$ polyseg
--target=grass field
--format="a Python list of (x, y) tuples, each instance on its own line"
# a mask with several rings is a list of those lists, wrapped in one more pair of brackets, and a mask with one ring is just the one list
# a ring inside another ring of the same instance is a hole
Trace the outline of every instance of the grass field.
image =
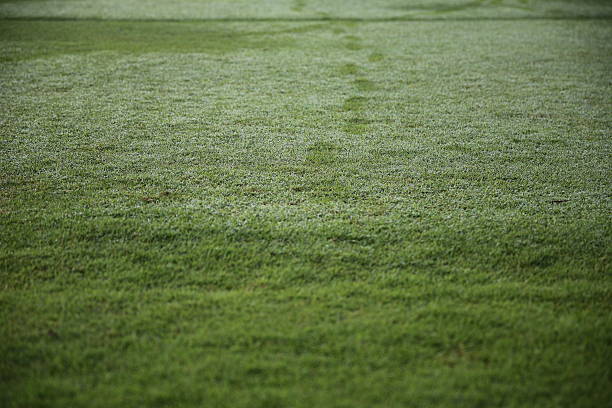
[(612, 2), (555, 0), (371, 0), (337, 1), (1, 0), (0, 11), (0, 406), (7, 407), (573, 407), (609, 407), (612, 400), (612, 205)]

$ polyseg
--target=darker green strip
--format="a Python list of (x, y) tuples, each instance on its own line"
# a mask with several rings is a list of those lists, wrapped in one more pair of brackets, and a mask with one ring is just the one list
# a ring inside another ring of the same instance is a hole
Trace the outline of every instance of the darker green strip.
[(374, 23), (397, 22), (433, 22), (466, 21), (474, 22), (481, 21), (544, 21), (548, 20), (555, 21), (609, 20), (612, 20), (612, 15), (603, 15), (599, 16), (533, 16), (511, 17), (410, 17), (403, 16), (393, 17), (368, 18), (348, 17), (285, 17), (271, 18), (265, 17), (255, 18), (251, 17), (239, 18), (229, 17), (189, 19), (150, 18), (146, 19), (113, 19), (94, 17), (79, 18), (75, 17), (1, 17), (0, 21), (89, 21), (112, 22), (128, 22), (141, 23), (152, 22), (156, 23), (163, 22), (172, 22), (176, 23), (183, 22), (233, 22), (242, 23), (297, 22), (353, 22)]

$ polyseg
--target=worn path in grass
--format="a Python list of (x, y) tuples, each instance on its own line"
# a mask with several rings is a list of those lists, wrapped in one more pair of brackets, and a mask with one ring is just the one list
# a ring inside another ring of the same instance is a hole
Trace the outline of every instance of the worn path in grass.
[(351, 3), (314, 1), (212, 2), (0, 1), (0, 377), (0, 405), (12, 407), (176, 406), (181, 407), (491, 407), (604, 407), (611, 399), (612, 294), (610, 256), (612, 12), (607, 1), (356, 1)]

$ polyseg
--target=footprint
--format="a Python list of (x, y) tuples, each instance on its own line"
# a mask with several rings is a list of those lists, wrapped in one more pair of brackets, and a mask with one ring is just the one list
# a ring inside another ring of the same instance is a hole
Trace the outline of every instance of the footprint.
[(357, 51), (363, 49), (363, 46), (356, 42), (349, 42), (345, 44), (345, 46), (346, 48), (351, 51)]
[(355, 51), (360, 50), (364, 48), (361, 44), (361, 38), (353, 35), (347, 35), (342, 38), (346, 41), (345, 46), (348, 50)]
[(344, 105), (343, 103), (342, 110), (345, 111), (358, 111), (362, 110), (367, 102), (367, 98), (366, 97), (358, 96), (354, 96), (345, 100)]
[(354, 81), (354, 83), (358, 90), (365, 92), (374, 90), (375, 86), (373, 82), (365, 78), (359, 78)]
[(384, 55), (383, 54), (378, 52), (374, 52), (368, 57), (368, 61), (371, 62), (379, 62), (383, 60), (384, 59)]
[[(368, 98), (363, 96), (351, 96), (345, 100), (341, 108), (341, 112), (351, 112), (352, 114), (345, 122), (342, 128), (344, 132), (354, 135), (363, 135), (370, 131), (370, 125), (374, 122), (359, 115), (367, 106)], [(360, 67), (354, 63), (348, 63), (341, 66), (339, 69), (340, 74), (353, 77), (353, 86), (360, 92), (366, 93), (376, 89), (376, 85), (370, 80), (362, 76), (358, 76), (361, 71)], [(345, 42), (345, 47), (351, 50), (360, 50), (364, 48), (361, 44), (361, 39), (353, 35), (346, 35), (342, 37)], [(368, 58), (368, 62), (375, 62), (382, 61), (384, 57), (382, 53), (378, 52), (372, 52)]]
[(291, 10), (295, 12), (302, 12), (306, 5), (306, 0), (295, 0), (293, 5), (291, 8)]
[(340, 67), (339, 70), (340, 74), (345, 75), (355, 75), (359, 72), (359, 68), (356, 64), (352, 63), (347, 63)]
[(373, 123), (373, 121), (360, 117), (354, 117), (349, 119), (343, 128), (344, 131), (350, 134), (357, 135), (361, 135), (366, 134), (369, 128), (369, 124)]
[(338, 154), (339, 147), (330, 142), (322, 141), (313, 144), (307, 148), (306, 160), (314, 164), (331, 164), (336, 162)]

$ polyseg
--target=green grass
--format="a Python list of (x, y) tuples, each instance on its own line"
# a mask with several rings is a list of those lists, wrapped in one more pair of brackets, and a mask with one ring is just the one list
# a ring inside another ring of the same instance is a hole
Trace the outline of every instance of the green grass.
[(612, 300), (611, 251), (612, 7), (610, 1), (270, 1), (57, 1), (0, 1), (0, 405), (10, 407), (543, 407), (604, 407), (612, 400)]

